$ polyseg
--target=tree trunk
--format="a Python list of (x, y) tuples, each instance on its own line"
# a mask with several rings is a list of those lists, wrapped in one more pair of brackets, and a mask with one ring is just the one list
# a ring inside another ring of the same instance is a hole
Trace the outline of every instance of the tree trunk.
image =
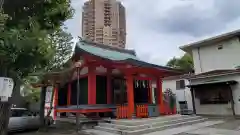
[(41, 123), (40, 129), (44, 129), (45, 127), (45, 104), (46, 92), (46, 88), (48, 87), (42, 87), (40, 98), (40, 125)]
[[(7, 135), (8, 133), (8, 126), (9, 122), (10, 112), (12, 105), (12, 98), (9, 98), (9, 100), (5, 102), (0, 101), (0, 135)], [(0, 77), (8, 77), (8, 73), (7, 68), (3, 67), (5, 66), (0, 66), (1, 67), (0, 70)], [(14, 84), (13, 92), (14, 92), (16, 88), (16, 84)], [(14, 80), (14, 83), (16, 83), (16, 80)], [(1, 61), (0, 63), (2, 64)], [(13, 97), (13, 94), (12, 95)]]
[(0, 102), (0, 135), (7, 135), (8, 133), (8, 127), (9, 119), (11, 104), (8, 102)]

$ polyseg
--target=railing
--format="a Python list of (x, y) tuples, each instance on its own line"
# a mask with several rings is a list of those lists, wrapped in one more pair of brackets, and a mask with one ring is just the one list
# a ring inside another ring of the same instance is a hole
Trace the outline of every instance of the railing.
[[(155, 117), (159, 115), (158, 107), (155, 107), (155, 109), (149, 109), (149, 107), (148, 104), (139, 104), (135, 106), (135, 113), (137, 118), (148, 118), (148, 117)], [(129, 112), (128, 112), (128, 105), (125, 104), (125, 105), (117, 105), (117, 107), (116, 107), (116, 117), (117, 119), (126, 119), (126, 118), (129, 118), (128, 114), (129, 115)], [(173, 115), (173, 114), (177, 114), (176, 105), (174, 107), (171, 108), (170, 105), (167, 103), (166, 102), (164, 103), (164, 112), (163, 115)], [(152, 111), (155, 110), (155, 112)], [(156, 110), (158, 113), (156, 113)], [(153, 113), (156, 113), (156, 114), (153, 114)], [(158, 114), (158, 115), (155, 115)]]
[(148, 116), (148, 105), (136, 105), (136, 117), (141, 118), (147, 118)]
[(118, 105), (116, 109), (116, 115), (117, 119), (124, 119), (128, 118), (128, 106), (126, 105)]

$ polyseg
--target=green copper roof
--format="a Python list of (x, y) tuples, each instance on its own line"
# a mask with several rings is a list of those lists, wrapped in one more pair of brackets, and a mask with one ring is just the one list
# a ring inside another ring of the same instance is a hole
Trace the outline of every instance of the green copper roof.
[(117, 51), (103, 48), (98, 47), (90, 45), (86, 44), (88, 43), (81, 42), (76, 43), (77, 47), (83, 51), (87, 52), (100, 57), (115, 61), (120, 61), (129, 59), (140, 60), (137, 57), (131, 54)]
[(76, 44), (75, 53), (82, 53), (80, 52), (88, 53), (92, 55), (110, 60), (115, 61), (124, 61), (133, 64), (137, 66), (143, 67), (156, 68), (160, 70), (163, 70), (173, 72), (180, 72), (176, 70), (171, 68), (157, 65), (145, 62), (141, 60), (136, 56), (134, 51), (128, 50), (118, 49), (111, 47), (105, 45), (88, 42), (82, 41), (80, 41)]

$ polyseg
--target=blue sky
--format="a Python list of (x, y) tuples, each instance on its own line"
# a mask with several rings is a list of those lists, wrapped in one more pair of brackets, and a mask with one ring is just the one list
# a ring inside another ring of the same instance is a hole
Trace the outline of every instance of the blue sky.
[[(126, 9), (127, 33), (127, 43), (126, 45), (128, 49), (134, 49), (138, 55), (142, 60), (161, 65), (165, 65), (168, 60), (175, 56), (180, 57), (183, 53), (178, 47), (186, 44), (202, 39), (222, 33), (238, 29), (240, 28), (240, 0), (121, 0)], [(81, 36), (81, 19), (82, 5), (87, 0), (72, 0), (72, 5), (75, 10), (74, 17), (66, 22), (65, 25), (67, 26), (68, 30), (74, 37)]]

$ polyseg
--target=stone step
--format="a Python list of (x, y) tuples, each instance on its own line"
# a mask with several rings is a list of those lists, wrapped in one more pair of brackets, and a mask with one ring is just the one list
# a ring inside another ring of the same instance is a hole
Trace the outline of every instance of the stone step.
[(131, 131), (136, 130), (149, 128), (154, 127), (156, 127), (169, 124), (173, 124), (177, 122), (182, 122), (192, 120), (200, 119), (202, 117), (198, 116), (194, 116), (190, 117), (179, 117), (172, 120), (164, 120), (152, 123), (149, 123), (141, 125), (136, 125), (132, 126), (124, 125), (109, 123), (99, 123), (99, 126), (103, 127), (114, 128), (122, 130), (129, 130)]
[(94, 129), (86, 129), (88, 130), (84, 130), (87, 134), (88, 135), (118, 135), (120, 134), (112, 133), (113, 132), (109, 133), (111, 132), (102, 131)]
[(132, 126), (141, 125), (145, 124), (159, 122), (157, 121), (171, 120), (181, 117), (181, 118), (186, 117), (191, 117), (188, 115), (180, 115), (176, 114), (178, 115), (173, 115), (163, 116), (151, 118), (137, 119), (130, 120), (126, 119), (122, 120), (115, 120), (109, 119), (105, 121), (109, 121), (107, 122), (110, 123), (121, 125), (125, 125)]
[(173, 128), (180, 126), (187, 125), (189, 125), (197, 123), (203, 122), (207, 120), (207, 118), (199, 118), (201, 119), (190, 120), (192, 121), (177, 122), (173, 124), (169, 124), (153, 127), (151, 127), (143, 129), (135, 130), (131, 131), (125, 130), (115, 129), (117, 128), (106, 127), (96, 126), (95, 129), (98, 130), (104, 131), (116, 134), (127, 135), (137, 135), (149, 133), (163, 130)]
[[(199, 129), (203, 129), (203, 130), (208, 127), (214, 125), (222, 123), (224, 123), (224, 121), (222, 120), (210, 120), (206, 121), (194, 124), (189, 125), (185, 125), (174, 128), (172, 128), (160, 131), (153, 132), (146, 134), (143, 135), (181, 135), (179, 134), (184, 135), (182, 134), (187, 135), (188, 133), (188, 135), (192, 134), (190, 135), (200, 135), (200, 133), (198, 132), (193, 133), (189, 133), (189, 131), (195, 131)], [(216, 134), (212, 133), (214, 134), (209, 133), (211, 134), (203, 134), (206, 135), (218, 135)], [(225, 134), (228, 135), (233, 135), (231, 134)], [(202, 133), (201, 135), (203, 135)], [(221, 134), (217, 134), (219, 135)], [(223, 135), (222, 133), (221, 135)]]

